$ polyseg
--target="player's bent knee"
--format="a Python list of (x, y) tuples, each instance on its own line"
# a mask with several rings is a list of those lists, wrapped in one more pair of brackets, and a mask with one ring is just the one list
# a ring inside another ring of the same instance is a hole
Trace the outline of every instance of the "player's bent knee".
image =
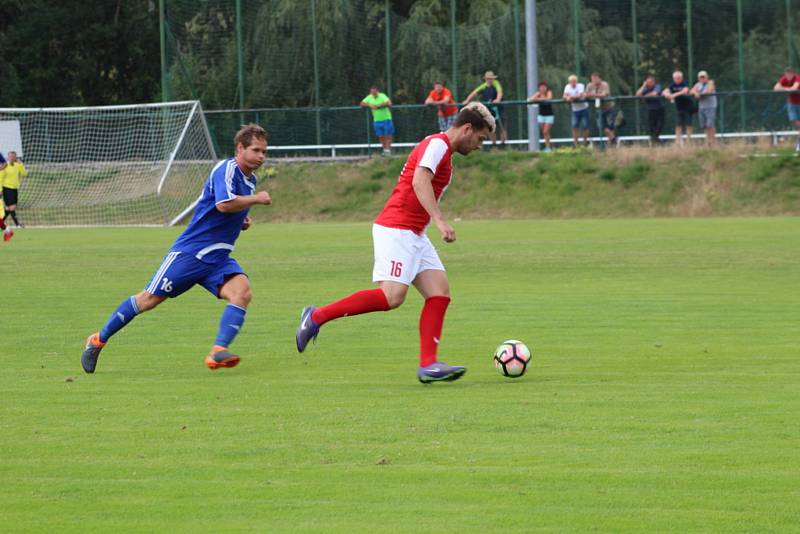
[(239, 306), (246, 307), (248, 306), (252, 299), (252, 291), (248, 286), (247, 288), (237, 292), (230, 298), (230, 302)]
[(389, 309), (395, 309), (402, 305), (406, 297), (407, 291), (388, 291), (384, 287), (383, 290)]
[(392, 295), (387, 295), (387, 302), (390, 309), (395, 309), (402, 305), (405, 299), (405, 294), (400, 295), (394, 294)]

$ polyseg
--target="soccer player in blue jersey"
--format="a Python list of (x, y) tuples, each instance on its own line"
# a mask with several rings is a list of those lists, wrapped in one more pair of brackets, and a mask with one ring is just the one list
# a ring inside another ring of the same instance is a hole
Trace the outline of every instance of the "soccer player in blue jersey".
[(217, 338), (204, 364), (211, 369), (236, 366), (241, 359), (227, 349), (243, 325), (247, 307), (252, 297), (248, 277), (236, 261), (229, 256), (241, 231), (250, 228), (252, 221), (248, 214), (249, 208), (258, 204), (271, 205), (271, 198), (266, 191), (256, 192), (256, 176), (252, 172), (262, 166), (266, 157), (267, 134), (260, 126), (252, 124), (241, 127), (234, 139), (236, 156), (217, 163), (206, 181), (191, 221), (170, 249), (162, 263), (144, 290), (124, 300), (112, 314), (100, 331), (89, 336), (80, 361), (85, 373), (94, 373), (101, 350), (112, 336), (141, 313), (152, 309), (169, 297), (177, 297), (198, 283), (215, 296), (228, 302), (221, 317)]

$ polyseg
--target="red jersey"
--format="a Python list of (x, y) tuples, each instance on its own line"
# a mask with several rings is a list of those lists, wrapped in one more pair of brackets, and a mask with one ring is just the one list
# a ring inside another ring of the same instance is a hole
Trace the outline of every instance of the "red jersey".
[[(800, 75), (795, 75), (793, 79), (788, 78), (785, 74), (780, 78), (779, 83), (784, 87), (792, 87), (796, 82), (800, 82)], [(800, 93), (792, 93), (788, 95), (788, 99), (789, 103), (796, 105), (800, 105)]]
[(424, 167), (432, 171), (434, 175), (432, 183), (435, 198), (438, 202), (451, 181), (452, 175), (452, 151), (448, 137), (443, 133), (429, 135), (413, 149), (404, 166), (396, 185), (384, 207), (374, 222), (385, 227), (411, 230), (418, 234), (422, 234), (430, 221), (430, 216), (418, 200), (412, 184), (414, 172), (419, 166)]

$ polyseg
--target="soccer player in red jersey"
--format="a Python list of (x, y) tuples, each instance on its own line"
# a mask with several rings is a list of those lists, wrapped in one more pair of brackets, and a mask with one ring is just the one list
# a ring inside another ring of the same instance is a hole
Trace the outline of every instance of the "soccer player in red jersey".
[(416, 145), (406, 161), (394, 190), (373, 225), (374, 260), (373, 279), (379, 288), (360, 291), (323, 307), (308, 306), (303, 309), (296, 333), (297, 350), (302, 353), (310, 341), (316, 338), (322, 325), (337, 318), (397, 308), (404, 302), (409, 286), (413, 284), (425, 299), (419, 322), (420, 346), (420, 364), (416, 375), (422, 383), (456, 380), (467, 371), (463, 366), (451, 366), (437, 359), (437, 348), (441, 335), (445, 313), (450, 302), (448, 278), (436, 250), (425, 233), (428, 224), (433, 221), (445, 242), (456, 241), (455, 231), (442, 215), (437, 203), (452, 180), (452, 152), (465, 155), (479, 148), (495, 129), (495, 119), (482, 103), (473, 102), (460, 111), (453, 126), (441, 133), (430, 135)]

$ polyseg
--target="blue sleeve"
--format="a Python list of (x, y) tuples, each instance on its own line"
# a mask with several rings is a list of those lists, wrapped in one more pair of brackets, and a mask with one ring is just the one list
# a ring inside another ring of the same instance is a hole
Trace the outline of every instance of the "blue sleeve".
[(6, 160), (2, 154), (1, 152), (0, 154), (0, 164), (6, 163)]
[(220, 166), (213, 171), (210, 177), (214, 195), (214, 205), (231, 200), (237, 196), (233, 191), (233, 183), (236, 167), (233, 162), (229, 162)]

